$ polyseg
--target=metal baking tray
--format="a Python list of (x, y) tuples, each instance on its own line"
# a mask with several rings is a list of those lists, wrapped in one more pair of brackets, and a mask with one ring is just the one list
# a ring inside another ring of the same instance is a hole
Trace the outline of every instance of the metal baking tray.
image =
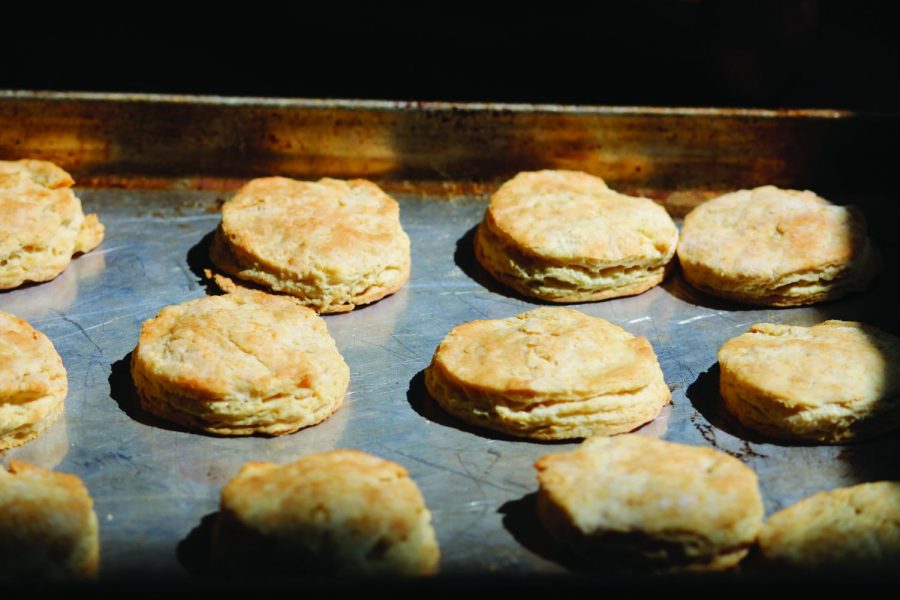
[[(81, 476), (95, 500), (101, 535), (101, 579), (181, 578), (205, 573), (204, 549), (221, 488), (247, 460), (288, 462), (308, 453), (337, 448), (359, 448), (404, 465), (421, 488), (432, 514), (442, 553), (442, 574), (563, 574), (570, 570), (534, 521), (535, 459), (577, 444), (527, 442), (472, 428), (442, 413), (426, 395), (422, 374), (440, 340), (457, 324), (474, 319), (511, 317), (536, 305), (494, 283), (473, 260), (472, 237), (494, 185), (521, 169), (578, 168), (602, 175), (617, 190), (652, 195), (677, 215), (718, 191), (769, 183), (810, 189), (863, 207), (885, 261), (884, 273), (869, 291), (814, 307), (762, 310), (726, 303), (691, 290), (678, 273), (643, 295), (576, 306), (588, 314), (602, 317), (651, 340), (673, 394), (673, 404), (640, 432), (690, 444), (712, 446), (740, 458), (757, 471), (768, 514), (817, 491), (858, 482), (900, 477), (899, 435), (841, 447), (776, 444), (741, 429), (718, 408), (716, 353), (722, 343), (760, 321), (809, 325), (828, 318), (863, 320), (900, 333), (896, 296), (897, 241), (891, 229), (898, 202), (886, 149), (899, 129), (897, 117), (843, 112), (434, 104), (0, 92), (0, 158), (40, 157), (56, 161), (75, 175), (86, 212), (98, 212), (107, 234), (100, 248), (79, 258), (55, 281), (0, 293), (0, 309), (26, 319), (52, 339), (68, 370), (69, 388), (64, 417), (36, 440), (2, 455)], [(411, 281), (395, 295), (351, 313), (324, 317), (353, 374), (344, 406), (324, 423), (284, 437), (220, 438), (182, 430), (139, 411), (127, 366), (141, 323), (165, 306), (207, 294), (202, 273), (221, 204), (248, 177), (267, 175), (365, 177), (374, 179), (400, 201), (402, 222), (412, 241)]]

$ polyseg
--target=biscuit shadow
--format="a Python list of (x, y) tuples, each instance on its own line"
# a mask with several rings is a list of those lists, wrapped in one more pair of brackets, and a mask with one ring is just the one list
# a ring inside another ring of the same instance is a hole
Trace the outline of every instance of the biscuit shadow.
[(537, 515), (537, 492), (532, 492), (516, 500), (508, 501), (498, 509), (498, 513), (503, 515), (502, 525), (522, 547), (541, 558), (560, 565), (570, 570), (585, 572), (584, 566), (575, 561), (571, 555), (558, 546), (540, 522)]
[(720, 374), (720, 365), (716, 362), (710, 369), (698, 376), (695, 382), (687, 387), (686, 396), (696, 410), (708, 423), (704, 423), (692, 416), (690, 420), (692, 425), (696, 428), (705, 440), (716, 446), (714, 433), (709, 427), (713, 427), (749, 443), (759, 444), (763, 443), (784, 446), (806, 446), (815, 445), (800, 441), (790, 442), (768, 437), (746, 427), (725, 409), (719, 390)]
[(454, 256), (454, 262), (468, 277), (489, 291), (508, 298), (539, 305), (553, 306), (560, 304), (550, 302), (537, 298), (527, 297), (520, 294), (498, 281), (478, 263), (475, 255), (474, 244), (475, 233), (480, 225), (476, 225), (471, 228), (457, 241)]
[(668, 294), (688, 304), (715, 310), (740, 312), (741, 311), (755, 311), (762, 310), (768, 307), (738, 303), (710, 295), (690, 285), (685, 278), (676, 257), (674, 258), (672, 270), (660, 285)]
[(203, 237), (199, 242), (189, 249), (186, 258), (188, 266), (191, 272), (199, 278), (198, 284), (203, 287), (206, 293), (212, 295), (218, 295), (222, 293), (220, 289), (211, 278), (207, 277), (205, 271), (209, 270), (214, 273), (216, 270), (210, 258), (210, 249), (215, 232), (215, 229)]
[(425, 370), (423, 369), (411, 379), (407, 393), (407, 400), (412, 409), (422, 417), (434, 423), (485, 438), (500, 441), (515, 442), (538, 443), (546, 445), (560, 445), (573, 443), (577, 439), (557, 440), (535, 440), (527, 438), (522, 438), (509, 435), (489, 429), (472, 425), (444, 411), (430, 395), (425, 384)]
[(110, 390), (110, 396), (124, 413), (138, 423), (171, 431), (182, 432), (188, 432), (189, 430), (155, 416), (147, 412), (141, 407), (133, 381), (130, 368), (132, 352), (112, 364), (110, 375), (108, 379)]
[(179, 563), (192, 577), (211, 577), (214, 573), (211, 562), (212, 536), (215, 523), (219, 513), (215, 512), (205, 515), (197, 526), (190, 531), (188, 535), (176, 545), (176, 558)]

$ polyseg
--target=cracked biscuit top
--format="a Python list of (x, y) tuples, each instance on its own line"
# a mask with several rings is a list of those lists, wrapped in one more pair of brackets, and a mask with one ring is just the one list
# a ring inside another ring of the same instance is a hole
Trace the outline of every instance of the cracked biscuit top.
[(132, 374), (144, 408), (162, 417), (196, 428), (219, 434), (232, 435), (259, 433), (278, 435), (320, 422), (340, 406), (349, 380), (349, 371), (320, 317), (293, 298), (240, 289), (234, 293), (203, 298), (164, 308), (157, 316), (143, 324), (138, 345), (132, 356)]
[(701, 204), (686, 217), (678, 249), (678, 255), (686, 278), (693, 285), (712, 294), (749, 303), (779, 306), (813, 303), (837, 297), (866, 286), (879, 268), (877, 256), (869, 241), (864, 216), (855, 208), (834, 205), (810, 191), (781, 190), (772, 185), (730, 193)]
[(602, 179), (584, 172), (559, 171), (522, 172), (506, 183), (493, 195), (484, 219), (493, 233), (514, 244), (517, 249), (542, 259), (600, 268), (611, 266), (663, 265), (673, 256), (678, 236), (677, 229), (665, 209), (649, 199), (623, 195), (609, 189)]
[(408, 277), (410, 266), (410, 242), (400, 224), (398, 204), (375, 184), (364, 180), (345, 181), (325, 178), (316, 182), (277, 177), (250, 180), (222, 209), (223, 220), (211, 248), (212, 262), (226, 273), (299, 298), (305, 305), (324, 313), (343, 312), (379, 299), (399, 289)]

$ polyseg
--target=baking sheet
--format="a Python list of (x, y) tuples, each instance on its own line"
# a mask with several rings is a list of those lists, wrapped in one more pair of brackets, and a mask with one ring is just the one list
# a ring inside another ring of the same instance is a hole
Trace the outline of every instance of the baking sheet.
[[(500, 573), (505, 574), (567, 573), (568, 568), (533, 520), (533, 496), (536, 486), (532, 463), (543, 454), (571, 449), (575, 443), (535, 443), (472, 428), (442, 413), (425, 393), (422, 373), (439, 341), (457, 324), (474, 319), (510, 317), (535, 306), (494, 283), (473, 261), (471, 238), (487, 203), (486, 196), (458, 196), (452, 201), (412, 184), (400, 187), (401, 220), (412, 241), (413, 267), (410, 282), (395, 295), (347, 314), (324, 317), (351, 370), (351, 386), (342, 408), (324, 423), (281, 438), (221, 438), (185, 431), (140, 412), (135, 399), (127, 364), (142, 322), (167, 305), (206, 295), (203, 277), (210, 235), (219, 221), (218, 208), (229, 192), (182, 189), (79, 188), (86, 212), (98, 212), (107, 236), (100, 248), (73, 261), (69, 269), (54, 281), (0, 293), (0, 309), (25, 318), (51, 338), (68, 369), (69, 389), (64, 416), (37, 440), (1, 455), (79, 475), (92, 493), (100, 522), (102, 579), (178, 577), (204, 573), (204, 549), (221, 487), (249, 460), (286, 463), (308, 453), (337, 448), (358, 448), (403, 464), (421, 488), (432, 514), (442, 553), (442, 574)], [(864, 206), (887, 265), (871, 291), (809, 308), (758, 310), (722, 302), (693, 291), (676, 273), (660, 286), (638, 296), (575, 306), (586, 313), (604, 318), (652, 341), (673, 396), (673, 404), (640, 432), (690, 444), (712, 446), (740, 458), (757, 471), (768, 514), (817, 491), (874, 479), (898, 478), (898, 434), (864, 443), (835, 447), (773, 444), (743, 430), (718, 409), (715, 355), (722, 343), (760, 321), (808, 325), (830, 318), (865, 320), (898, 334), (895, 242), (891, 236), (890, 215), (895, 197), (851, 198)]]

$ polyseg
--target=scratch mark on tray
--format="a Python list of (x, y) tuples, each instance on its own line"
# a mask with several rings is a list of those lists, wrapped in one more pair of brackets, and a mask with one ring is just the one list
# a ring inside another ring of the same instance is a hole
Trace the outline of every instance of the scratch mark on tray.
[(711, 317), (717, 315), (711, 314), (707, 314), (703, 315), (700, 315), (679, 321), (678, 320), (677, 325), (682, 325), (686, 324)]
[(93, 345), (95, 349), (99, 352), (100, 356), (103, 356), (104, 354), (102, 349), (90, 335), (84, 327), (76, 321), (72, 319), (61, 313), (57, 312), (57, 313), (61, 319), (77, 328), (80, 333)]
[(643, 316), (645, 317), (636, 318), (628, 321), (629, 324), (633, 324), (652, 320), (650, 316)]
[(394, 448), (390, 448), (386, 446), (381, 446), (389, 451), (429, 467), (453, 474), (468, 479), (486, 486), (508, 492), (519, 492), (529, 489), (524, 486), (515, 486), (515, 487), (500, 485), (495, 482), (472, 476), (470, 473), (454, 469), (398, 450)]

